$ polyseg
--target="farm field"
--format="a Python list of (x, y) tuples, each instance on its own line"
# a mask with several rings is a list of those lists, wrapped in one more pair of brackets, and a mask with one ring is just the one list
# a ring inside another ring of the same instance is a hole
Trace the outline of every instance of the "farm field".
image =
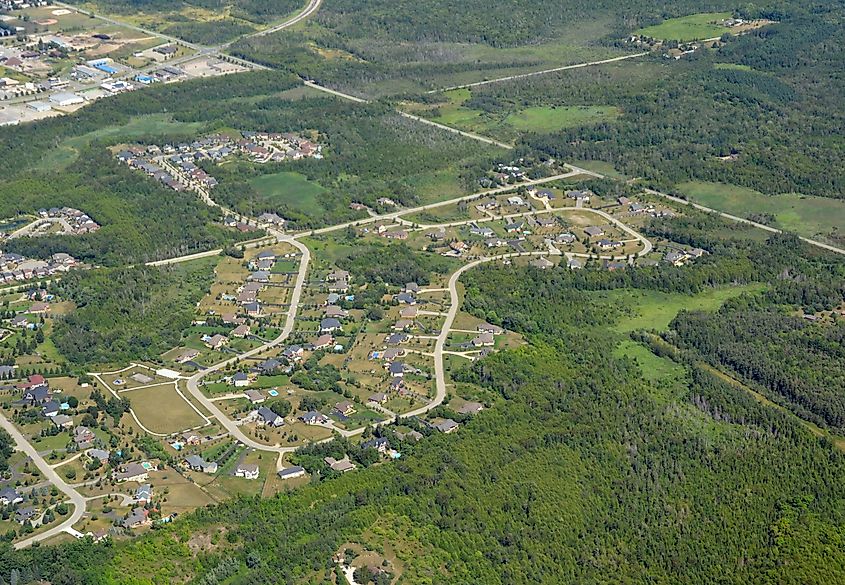
[(797, 233), (807, 237), (825, 237), (845, 227), (845, 200), (790, 194), (774, 195), (770, 196), (748, 188), (725, 184), (701, 182), (688, 182), (676, 185), (675, 190), (694, 202), (742, 217), (748, 217), (750, 213), (761, 214), (771, 214), (776, 221), (773, 226)]

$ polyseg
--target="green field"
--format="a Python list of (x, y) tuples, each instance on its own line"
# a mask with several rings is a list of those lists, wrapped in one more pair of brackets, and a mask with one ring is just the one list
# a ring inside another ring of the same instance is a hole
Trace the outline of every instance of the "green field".
[(660, 24), (637, 30), (633, 34), (664, 40), (688, 41), (719, 37), (730, 29), (713, 23), (733, 16), (728, 12), (720, 12), (718, 13), (704, 13), (666, 20)]
[(624, 334), (639, 329), (666, 330), (674, 317), (682, 310), (716, 310), (727, 300), (746, 292), (755, 292), (764, 289), (763, 285), (753, 284), (742, 286), (727, 286), (708, 289), (696, 295), (686, 295), (678, 293), (665, 293), (656, 291), (621, 289), (593, 293), (598, 297), (615, 306), (629, 312), (614, 324), (613, 329)]
[(77, 159), (80, 151), (90, 145), (93, 141), (106, 139), (130, 141), (143, 136), (172, 134), (177, 135), (196, 134), (202, 127), (203, 123), (189, 123), (174, 121), (169, 114), (152, 114), (134, 117), (127, 123), (123, 125), (106, 126), (98, 130), (63, 140), (42, 159), (37, 164), (36, 169), (52, 171), (65, 169)]
[(644, 377), (648, 380), (653, 382), (665, 380), (676, 381), (684, 374), (684, 367), (668, 358), (661, 357), (656, 355), (641, 343), (629, 339), (623, 341), (614, 349), (613, 354), (618, 357), (624, 356), (632, 359), (637, 362)]
[(121, 398), (129, 399), (132, 410), (143, 425), (153, 432), (162, 433), (172, 433), (181, 431), (201, 425), (204, 421), (197, 413), (176, 391), (173, 385), (168, 383), (122, 393)]
[(301, 174), (293, 172), (281, 172), (273, 174), (263, 175), (250, 180), (250, 184), (266, 202), (272, 205), (284, 205), (292, 207), (308, 214), (318, 214), (323, 210), (318, 197), (326, 192), (325, 188), (316, 183), (310, 181)]
[(613, 119), (622, 113), (617, 108), (610, 106), (553, 106), (549, 107), (532, 107), (521, 110), (507, 116), (503, 122), (519, 131), (542, 132), (549, 132), (571, 127), (587, 125)]
[(689, 182), (676, 185), (675, 190), (687, 196), (691, 200), (714, 209), (746, 218), (750, 213), (767, 213), (775, 216), (776, 222), (774, 226), (808, 237), (824, 237), (842, 228), (845, 224), (845, 201), (837, 199), (789, 194), (769, 196), (752, 189), (725, 184), (701, 182)]
[(510, 108), (501, 113), (488, 113), (465, 105), (472, 97), (471, 89), (456, 89), (441, 94), (445, 101), (437, 105), (434, 109), (421, 107), (417, 104), (406, 104), (409, 110), (439, 123), (479, 133), (492, 135), (504, 139), (515, 139), (520, 133), (531, 132), (546, 133), (573, 127), (595, 124), (602, 121), (611, 120), (621, 115), (621, 111), (614, 106), (600, 105), (589, 105), (565, 106), (557, 105), (528, 107), (520, 109)]

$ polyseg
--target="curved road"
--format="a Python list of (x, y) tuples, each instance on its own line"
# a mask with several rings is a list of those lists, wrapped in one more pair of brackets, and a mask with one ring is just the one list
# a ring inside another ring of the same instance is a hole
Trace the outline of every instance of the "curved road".
[(47, 539), (68, 530), (81, 519), (86, 509), (86, 498), (65, 482), (53, 468), (43, 458), (10, 421), (0, 413), (0, 424), (12, 437), (15, 442), (17, 450), (21, 451), (28, 455), (42, 474), (63, 493), (69, 498), (74, 507), (73, 511), (63, 522), (44, 531), (29, 537), (14, 544), (15, 549), (25, 548), (35, 542)]

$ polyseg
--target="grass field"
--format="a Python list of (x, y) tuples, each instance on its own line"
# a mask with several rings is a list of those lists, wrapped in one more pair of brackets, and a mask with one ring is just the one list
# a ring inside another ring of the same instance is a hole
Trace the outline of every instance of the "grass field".
[(618, 357), (625, 356), (635, 360), (638, 364), (644, 377), (648, 380), (652, 381), (669, 380), (678, 380), (684, 373), (684, 367), (669, 359), (657, 356), (646, 347), (644, 345), (628, 339), (621, 342), (614, 350), (613, 354)]
[(687, 41), (718, 37), (729, 30), (725, 27), (714, 23), (731, 17), (731, 13), (724, 12), (704, 13), (666, 20), (660, 24), (637, 30), (634, 34), (665, 40)]
[(141, 423), (153, 432), (164, 433), (174, 433), (203, 424), (204, 421), (182, 397), (177, 394), (172, 384), (165, 384), (137, 390), (121, 393), (121, 397), (130, 400), (131, 407)]
[(698, 182), (689, 182), (676, 185), (676, 191), (686, 195), (690, 200), (715, 209), (742, 217), (746, 217), (752, 213), (767, 213), (775, 216), (776, 222), (774, 226), (809, 237), (823, 237), (840, 230), (845, 224), (845, 201), (826, 198), (791, 194), (770, 196), (748, 188), (716, 183)]
[(283, 172), (273, 174), (263, 175), (250, 180), (251, 185), (265, 201), (271, 204), (280, 205), (286, 205), (298, 209), (307, 214), (319, 214), (322, 209), (319, 200), (319, 196), (327, 191), (320, 185), (310, 181), (301, 174), (293, 172)]
[(622, 114), (618, 109), (612, 106), (553, 106), (549, 107), (542, 106), (527, 108), (508, 115), (503, 122), (519, 131), (538, 132), (549, 132), (571, 127), (593, 124), (603, 121), (612, 119)]
[(174, 121), (169, 114), (151, 114), (134, 117), (125, 125), (106, 126), (95, 131), (63, 140), (38, 163), (36, 169), (50, 171), (63, 170), (75, 161), (81, 150), (91, 144), (94, 140), (105, 139), (113, 139), (129, 141), (142, 136), (148, 135), (176, 133), (182, 134), (198, 132), (203, 123), (188, 123)]
[(708, 289), (696, 295), (687, 295), (676, 293), (622, 289), (598, 292), (594, 295), (618, 307), (627, 308), (630, 314), (619, 319), (612, 328), (622, 334), (639, 329), (667, 330), (670, 322), (682, 309), (693, 310), (716, 310), (727, 300), (746, 292), (750, 293), (763, 290), (764, 285), (753, 284), (742, 286), (727, 286)]

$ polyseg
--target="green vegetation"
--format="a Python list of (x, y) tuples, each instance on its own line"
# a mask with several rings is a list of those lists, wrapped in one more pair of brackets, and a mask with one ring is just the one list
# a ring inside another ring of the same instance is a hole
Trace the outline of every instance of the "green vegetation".
[(319, 185), (310, 181), (300, 174), (292, 172), (282, 172), (273, 174), (261, 175), (250, 180), (250, 184), (262, 199), (264, 204), (275, 208), (284, 206), (296, 209), (307, 215), (314, 216), (318, 215), (322, 209), (318, 199), (327, 191)]
[(60, 352), (77, 367), (95, 364), (113, 364), (139, 359), (156, 359), (163, 351), (179, 345), (182, 331), (190, 325), (196, 304), (210, 285), (213, 278), (212, 269), (215, 258), (177, 265), (173, 268), (160, 268), (138, 267), (70, 273), (56, 285), (57, 292), (74, 301), (78, 309), (56, 322), (54, 341)]
[(613, 119), (620, 114), (616, 108), (609, 106), (564, 106), (562, 107), (531, 107), (508, 115), (505, 119), (505, 123), (520, 131), (533, 132), (552, 132), (565, 128), (581, 126)]
[(731, 18), (732, 14), (728, 12), (717, 12), (715, 13), (707, 13), (695, 14), (678, 18), (669, 19), (657, 25), (651, 26), (637, 30), (632, 34), (663, 40), (688, 41), (719, 37), (730, 29), (718, 24), (718, 22)]
[(742, 217), (746, 217), (809, 237), (830, 236), (833, 240), (842, 236), (837, 232), (845, 226), (845, 201), (826, 198), (787, 194), (768, 196), (752, 189), (723, 184), (700, 182), (689, 182), (676, 185), (674, 190), (684, 195), (691, 201)]

